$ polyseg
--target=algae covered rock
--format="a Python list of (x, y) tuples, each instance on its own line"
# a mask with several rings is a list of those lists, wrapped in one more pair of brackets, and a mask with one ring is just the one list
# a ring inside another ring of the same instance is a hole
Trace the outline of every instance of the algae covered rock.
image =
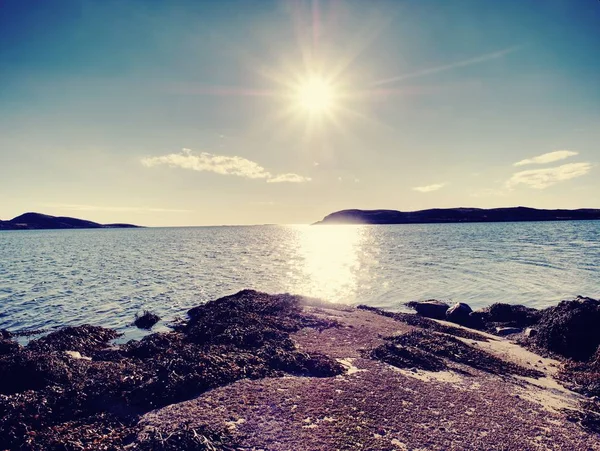
[(149, 330), (157, 323), (162, 319), (158, 315), (147, 310), (145, 310), (142, 315), (136, 316), (134, 323), (135, 326), (141, 329)]
[(411, 301), (406, 304), (408, 307), (414, 309), (419, 315), (430, 318), (442, 320), (446, 319), (446, 313), (450, 306), (446, 303), (442, 301), (431, 299), (433, 300), (419, 301)]
[(574, 300), (561, 302), (556, 306), (544, 310), (541, 318), (536, 327), (537, 333), (534, 338), (536, 345), (560, 355), (582, 361), (590, 359), (596, 352), (600, 343), (600, 301), (585, 297), (579, 297)]
[(456, 303), (446, 311), (446, 320), (462, 325), (469, 326), (472, 320), (471, 321), (470, 315), (472, 311), (471, 307), (467, 304), (463, 303)]

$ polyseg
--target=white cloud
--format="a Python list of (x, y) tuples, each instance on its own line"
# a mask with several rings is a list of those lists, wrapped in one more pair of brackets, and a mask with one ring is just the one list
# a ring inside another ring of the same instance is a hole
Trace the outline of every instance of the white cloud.
[(213, 172), (224, 175), (233, 175), (255, 179), (264, 178), (268, 178), (272, 175), (261, 166), (254, 162), (238, 156), (229, 157), (203, 152), (195, 156), (190, 149), (182, 149), (183, 152), (154, 157), (148, 157), (141, 159), (144, 166), (151, 167), (159, 165), (167, 165), (171, 167), (179, 167), (199, 171)]
[(141, 163), (147, 167), (152, 167), (160, 165), (167, 165), (171, 167), (178, 167), (203, 172), (212, 172), (223, 175), (230, 175), (253, 179), (264, 179), (270, 183), (292, 182), (291, 183), (307, 182), (312, 179), (292, 173), (273, 175), (263, 167), (255, 162), (239, 156), (226, 156), (213, 154), (206, 152), (202, 152), (198, 154), (193, 154), (192, 150), (183, 148), (181, 153), (176, 153), (160, 156), (142, 158)]
[(506, 185), (508, 188), (512, 188), (520, 184), (524, 184), (536, 189), (544, 189), (560, 182), (582, 176), (588, 173), (592, 167), (591, 163), (586, 162), (582, 163), (572, 163), (550, 168), (528, 170), (515, 173), (507, 182)]
[(267, 179), (267, 183), (282, 183), (286, 182), (291, 183), (300, 183), (307, 182), (311, 181), (311, 178), (292, 173), (285, 173), (287, 174), (282, 174), (271, 177)]
[(434, 184), (425, 186), (415, 187), (411, 189), (422, 193), (426, 193), (436, 191), (442, 188), (447, 184), (443, 183), (438, 183), (440, 184)]
[(514, 163), (514, 166), (521, 166), (531, 164), (544, 164), (553, 162), (565, 159), (574, 156), (578, 155), (578, 152), (566, 150), (560, 150), (556, 151), (550, 152), (538, 156), (522, 160), (518, 162)]

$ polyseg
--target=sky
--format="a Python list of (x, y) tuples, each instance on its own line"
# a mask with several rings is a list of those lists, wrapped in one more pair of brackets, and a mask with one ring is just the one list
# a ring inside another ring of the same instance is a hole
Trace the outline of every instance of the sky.
[(303, 1), (15, 0), (0, 0), (0, 219), (9, 219), (27, 211), (83, 218), (105, 223), (124, 222), (155, 226), (287, 223), (313, 223), (331, 212), (347, 208), (415, 210), (428, 208), (526, 206), (542, 208), (600, 208), (600, 2), (596, 0), (505, 0)]

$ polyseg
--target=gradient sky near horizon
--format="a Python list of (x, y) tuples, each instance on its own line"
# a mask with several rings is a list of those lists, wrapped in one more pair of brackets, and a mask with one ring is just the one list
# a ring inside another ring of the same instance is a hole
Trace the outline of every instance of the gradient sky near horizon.
[[(544, 208), (600, 208), (600, 1), (594, 0), (495, 1), (466, 0), (346, 1), (299, 1), (19, 0), (0, 0), (0, 219), (9, 219), (26, 211), (80, 217), (101, 222), (129, 222), (147, 225), (175, 225), (311, 223), (331, 212), (347, 208), (416, 210), (434, 207), (492, 207), (522, 205)], [(330, 101), (326, 111), (311, 111), (297, 107), (298, 92), (314, 78), (328, 81)]]

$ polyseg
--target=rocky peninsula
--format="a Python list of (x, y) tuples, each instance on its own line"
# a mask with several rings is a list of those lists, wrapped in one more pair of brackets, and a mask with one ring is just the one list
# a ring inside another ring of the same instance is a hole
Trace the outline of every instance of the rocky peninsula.
[(88, 325), (66, 327), (20, 345), (10, 331), (0, 332), (0, 449), (53, 450), (426, 450), (532, 450), (555, 449), (600, 450), (600, 328), (600, 301), (582, 297), (542, 310), (499, 303), (475, 312), (466, 304), (451, 305), (436, 300), (409, 303), (417, 314), (385, 311), (365, 306), (349, 307), (291, 295), (273, 295), (246, 290), (190, 309), (187, 320), (174, 323), (170, 332), (153, 333), (140, 340), (118, 345), (110, 344), (119, 335), (113, 330)]
[(548, 210), (523, 207), (510, 207), (506, 208), (483, 209), (479, 208), (453, 208), (443, 209), (439, 208), (408, 212), (393, 210), (363, 210), (355, 209), (338, 211), (330, 214), (316, 224), (404, 224), (437, 223), (488, 222), (556, 221), (567, 220), (600, 220), (600, 209), (584, 209), (568, 210), (564, 209)]
[(39, 213), (29, 212), (16, 217), (10, 220), (4, 221), (0, 220), (0, 230), (25, 230), (48, 229), (81, 229), (114, 228), (134, 228), (141, 227), (136, 225), (119, 223), (113, 224), (101, 224), (91, 221), (82, 219), (67, 217), (58, 217)]

